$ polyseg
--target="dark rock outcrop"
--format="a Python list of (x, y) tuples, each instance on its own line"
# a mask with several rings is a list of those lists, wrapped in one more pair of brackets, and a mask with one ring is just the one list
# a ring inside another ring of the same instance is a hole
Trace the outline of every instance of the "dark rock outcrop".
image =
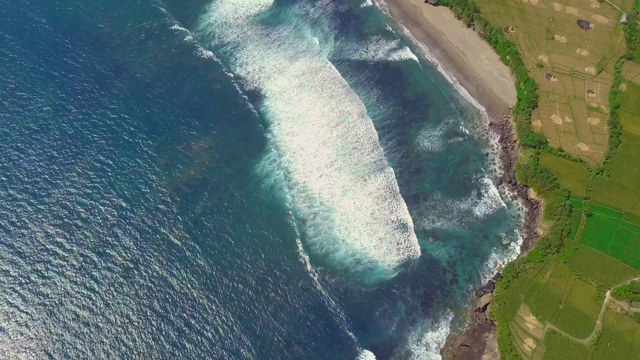
[(498, 182), (498, 186), (503, 186), (510, 192), (515, 193), (523, 205), (526, 209), (526, 216), (522, 232), (523, 243), (521, 247), (521, 253), (524, 254), (531, 250), (539, 236), (538, 229), (538, 220), (541, 214), (541, 205), (536, 199), (529, 196), (529, 188), (526, 186), (517, 182), (515, 174), (515, 166), (519, 155), (518, 142), (512, 128), (510, 115), (503, 115), (498, 117), (490, 122), (490, 128), (499, 136), (500, 152), (503, 169), (503, 173), (502, 177)]

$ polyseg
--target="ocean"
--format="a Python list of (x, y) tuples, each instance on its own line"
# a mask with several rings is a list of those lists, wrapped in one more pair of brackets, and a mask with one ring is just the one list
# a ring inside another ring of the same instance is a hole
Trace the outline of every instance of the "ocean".
[(371, 1), (353, 0), (19, 0), (1, 2), (0, 35), (0, 303), (0, 358), (38, 359), (436, 359), (448, 333), (462, 327), (471, 291), (492, 276), (497, 266), (518, 256), (520, 217), (517, 207), (492, 184), (499, 174), (495, 142), (488, 129), (486, 114), (461, 94), (442, 72)]

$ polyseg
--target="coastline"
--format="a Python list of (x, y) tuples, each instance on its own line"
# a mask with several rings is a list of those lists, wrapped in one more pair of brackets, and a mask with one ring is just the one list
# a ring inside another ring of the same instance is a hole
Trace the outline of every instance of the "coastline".
[[(515, 80), (507, 66), (503, 64), (492, 48), (473, 30), (466, 27), (462, 21), (457, 20), (449, 8), (442, 6), (432, 6), (421, 0), (385, 0), (386, 12), (406, 29), (418, 44), (426, 47), (425, 52), (434, 57), (453, 83), (469, 94), (487, 113), (490, 129), (498, 138), (498, 147), (503, 173), (496, 184), (505, 194), (512, 194), (512, 200), (518, 200), (526, 210), (525, 216), (521, 230), (522, 241), (519, 258), (524, 256), (534, 247), (537, 240), (544, 230), (541, 220), (544, 209), (544, 202), (533, 190), (517, 182), (515, 171), (515, 166), (520, 154), (520, 150), (511, 111), (516, 102)], [(444, 359), (475, 359), (480, 360), (499, 358), (496, 323), (487, 317), (489, 305), (492, 299), (496, 280), (500, 277), (499, 272), (488, 283), (475, 291), (473, 305), (468, 311), (465, 329), (456, 334), (450, 334), (441, 350)]]
[(385, 0), (386, 9), (389, 15), (406, 28), (416, 41), (425, 46), (427, 51), (437, 59), (445, 72), (452, 75), (459, 84), (463, 88), (491, 115), (497, 115), (509, 112), (516, 102), (516, 91), (513, 78), (508, 67), (501, 62), (498, 56), (489, 45), (473, 30), (468, 28), (447, 8), (443, 6), (432, 6), (424, 3), (424, 0)]

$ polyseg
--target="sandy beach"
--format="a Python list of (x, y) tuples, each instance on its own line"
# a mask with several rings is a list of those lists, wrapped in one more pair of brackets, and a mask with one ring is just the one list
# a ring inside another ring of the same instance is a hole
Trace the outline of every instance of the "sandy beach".
[(465, 27), (461, 21), (457, 20), (449, 9), (441, 6), (435, 7), (424, 3), (424, 0), (386, 0), (390, 15), (400, 22), (417, 40), (425, 45), (442, 64), (445, 70), (454, 76), (465, 89), (491, 114), (503, 114), (516, 103), (516, 90), (510, 71), (507, 66), (501, 63), (498, 56), (487, 43), (482, 40), (479, 35), (472, 30)]

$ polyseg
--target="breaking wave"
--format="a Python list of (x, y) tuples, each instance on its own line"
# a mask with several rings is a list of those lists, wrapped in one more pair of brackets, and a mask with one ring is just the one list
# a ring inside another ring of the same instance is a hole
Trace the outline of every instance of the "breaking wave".
[(395, 354), (397, 358), (416, 360), (441, 360), (440, 351), (444, 345), (447, 337), (450, 334), (451, 322), (454, 316), (451, 311), (446, 311), (439, 322), (434, 323), (426, 320), (421, 322), (409, 335), (406, 340), (406, 346), (401, 350), (403, 354)]
[(195, 33), (224, 55), (234, 73), (242, 79), (246, 88), (259, 91), (262, 95), (260, 110), (268, 124), (271, 147), (259, 169), (263, 175), (282, 183), (305, 232), (305, 248), (327, 260), (332, 266), (356, 274), (366, 274), (367, 279), (387, 278), (394, 275), (401, 263), (419, 257), (420, 253), (412, 219), (402, 198), (393, 171), (386, 160), (376, 132), (363, 104), (328, 58), (335, 48), (329, 19), (321, 15), (331, 3), (321, 1), (311, 5), (299, 5), (283, 9), (273, 6), (273, 0), (223, 0), (210, 4)]
[(374, 354), (370, 351), (365, 349), (363, 350), (362, 350), (356, 359), (357, 360), (376, 360), (376, 358)]

